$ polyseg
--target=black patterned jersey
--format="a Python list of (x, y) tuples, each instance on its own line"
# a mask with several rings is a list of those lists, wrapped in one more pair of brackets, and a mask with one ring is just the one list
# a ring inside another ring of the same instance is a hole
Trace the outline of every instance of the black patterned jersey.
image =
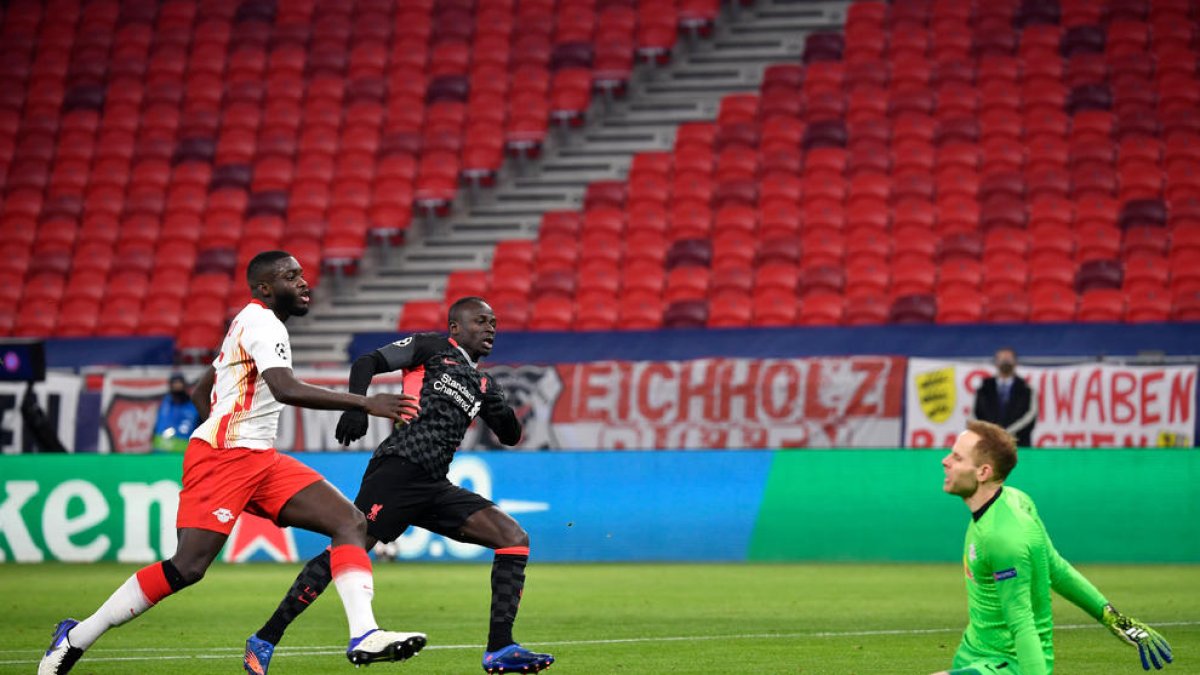
[(520, 423), (506, 401), (503, 391), (490, 376), (478, 370), (477, 365), (453, 339), (434, 333), (423, 333), (408, 337), (376, 350), (386, 363), (388, 372), (403, 370), (403, 389), (406, 394), (419, 396), (420, 413), (406, 425), (399, 426), (376, 450), (375, 455), (398, 455), (423, 467), (435, 478), (445, 477), (451, 461), (469, 426), (478, 414), (501, 439), (515, 444), (520, 439)]

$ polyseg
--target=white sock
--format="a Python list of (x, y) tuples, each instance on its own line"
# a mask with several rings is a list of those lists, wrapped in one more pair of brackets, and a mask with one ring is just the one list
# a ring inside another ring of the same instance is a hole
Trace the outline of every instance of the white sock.
[(344, 570), (334, 578), (334, 583), (344, 605), (349, 625), (351, 639), (355, 639), (370, 631), (378, 628), (372, 609), (373, 589), (373, 575), (368, 571), (355, 568)]
[(145, 597), (136, 574), (128, 579), (90, 616), (71, 629), (68, 635), (68, 641), (74, 647), (87, 650), (107, 629), (124, 624), (149, 609), (153, 604)]

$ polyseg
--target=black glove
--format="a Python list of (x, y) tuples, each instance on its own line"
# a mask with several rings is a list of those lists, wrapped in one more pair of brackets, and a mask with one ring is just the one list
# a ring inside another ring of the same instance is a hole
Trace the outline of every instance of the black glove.
[(368, 428), (368, 414), (362, 410), (347, 410), (341, 415), (335, 431), (335, 438), (341, 445), (345, 446), (364, 437)]
[(483, 402), (484, 410), (490, 413), (501, 413), (508, 405), (507, 398), (503, 389), (492, 377), (485, 375), (483, 379), (487, 385), (483, 394)]

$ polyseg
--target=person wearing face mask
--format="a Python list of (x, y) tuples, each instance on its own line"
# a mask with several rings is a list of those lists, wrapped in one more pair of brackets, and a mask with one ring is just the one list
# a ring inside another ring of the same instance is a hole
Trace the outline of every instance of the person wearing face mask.
[(191, 435), (199, 421), (199, 413), (191, 400), (186, 381), (180, 373), (173, 373), (169, 380), (169, 390), (160, 403), (153, 438), (153, 450), (157, 452), (185, 452)]
[(997, 374), (984, 380), (976, 394), (972, 418), (996, 424), (1002, 427), (1016, 438), (1018, 447), (1032, 447), (1033, 432), (1038, 412), (1037, 394), (1028, 382), (1015, 374), (1017, 358), (1013, 348), (1006, 347), (996, 350), (994, 357)]

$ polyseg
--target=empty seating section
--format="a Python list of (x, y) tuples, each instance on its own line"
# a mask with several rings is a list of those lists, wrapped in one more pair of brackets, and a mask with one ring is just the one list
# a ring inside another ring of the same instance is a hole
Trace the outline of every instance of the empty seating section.
[[(488, 295), (508, 326), (547, 330), (917, 323), (1199, 320), (1200, 316), (1200, 80), (1197, 75), (1197, 8), (1192, 0), (898, 0), (852, 3), (844, 31), (808, 34), (800, 61), (768, 67), (758, 92), (724, 97), (714, 122), (681, 125), (671, 151), (636, 154), (626, 181), (592, 183), (581, 211), (545, 213), (537, 240), (500, 243), (490, 272), (455, 272), (442, 299), (405, 306), (401, 328), (441, 328), (446, 300), (465, 293)], [(491, 186), (506, 156), (536, 157), (551, 126), (579, 127), (596, 92), (623, 95), (635, 62), (666, 63), (679, 31), (709, 35), (721, 4), (716, 0), (14, 0), (0, 6), (0, 336), (173, 334), (181, 348), (211, 348), (247, 293), (238, 275), (255, 252), (284, 245), (301, 259), (313, 284), (324, 270), (352, 270), (369, 244), (401, 241), (412, 216), (446, 214), (461, 185)]]
[[(529, 308), (502, 319), (507, 326), (540, 329), (944, 323), (1197, 320), (1200, 314), (1200, 82), (1197, 77), (1197, 9), (1191, 0), (900, 1), (851, 4), (844, 33), (809, 34), (802, 61), (768, 67), (758, 93), (725, 96), (714, 122), (682, 125), (671, 151), (635, 155), (627, 181), (592, 183), (582, 211), (546, 213), (536, 242), (505, 242), (497, 248), (490, 277), (475, 274), (471, 286), (504, 306)], [(400, 326), (415, 327), (422, 319), (405, 317)], [(452, 284), (443, 302), (465, 288)]]
[(0, 6), (0, 241), (5, 262), (0, 295), (0, 335), (176, 334), (182, 346), (215, 345), (229, 312), (243, 305), (248, 293), (238, 277), (254, 252), (285, 246), (300, 258), (310, 283), (318, 283), (322, 268), (352, 269), (370, 243), (400, 241), (413, 213), (446, 214), (460, 184), (491, 185), (506, 155), (536, 155), (550, 125), (577, 126), (584, 121), (593, 90), (621, 96), (636, 60), (666, 62), (679, 30), (710, 31), (720, 0), (210, 0), (13, 0)]

